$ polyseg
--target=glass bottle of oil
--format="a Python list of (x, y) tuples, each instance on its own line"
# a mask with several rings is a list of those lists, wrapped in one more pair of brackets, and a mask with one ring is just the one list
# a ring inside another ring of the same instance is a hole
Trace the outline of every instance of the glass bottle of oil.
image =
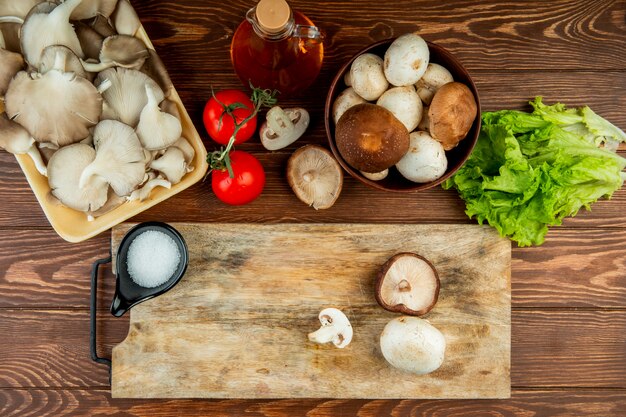
[(321, 70), (323, 58), (323, 37), (320, 30), (303, 14), (292, 10), (285, 0), (260, 0), (258, 4), (247, 12), (246, 19), (240, 24), (233, 37), (231, 45), (231, 59), (237, 75), (246, 86), (251, 84), (256, 87), (275, 89), (281, 92), (281, 97), (297, 95), (311, 85)]

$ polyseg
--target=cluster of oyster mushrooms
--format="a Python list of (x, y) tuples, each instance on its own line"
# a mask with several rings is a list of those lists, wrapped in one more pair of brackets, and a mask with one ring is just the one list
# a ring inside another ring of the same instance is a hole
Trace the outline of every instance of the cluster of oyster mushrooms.
[(135, 36), (141, 25), (135, 11), (127, 0), (68, 0), (61, 2), (34, 0), (0, 1), (0, 147), (14, 154), (28, 154), (41, 174), (47, 176), (52, 195), (67, 207), (87, 213), (90, 219), (106, 213), (127, 201), (144, 201), (155, 187), (169, 188), (194, 168), (190, 165), (195, 152), (188, 140), (183, 137), (179, 111), (175, 102), (168, 99), (173, 91), (171, 80), (156, 53)]

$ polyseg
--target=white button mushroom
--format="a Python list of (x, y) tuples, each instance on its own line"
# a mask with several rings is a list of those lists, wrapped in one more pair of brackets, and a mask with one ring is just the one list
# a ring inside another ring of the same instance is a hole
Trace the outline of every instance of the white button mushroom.
[(366, 100), (357, 94), (351, 86), (338, 95), (333, 104), (333, 110), (332, 108), (334, 122), (337, 123), (342, 115), (351, 107), (366, 102)]
[(446, 172), (447, 166), (447, 160), (443, 146), (426, 132), (414, 132), (410, 134), (410, 145), (409, 150), (406, 154), (396, 165), (396, 167), (402, 176), (413, 182), (422, 183), (430, 182), (439, 178)]
[(379, 98), (376, 104), (385, 108), (392, 112), (397, 119), (404, 124), (408, 131), (411, 132), (418, 126), (423, 114), (423, 105), (413, 86), (405, 86), (403, 87), (395, 87), (388, 90)]
[(434, 371), (440, 367), (444, 360), (446, 341), (442, 333), (427, 321), (416, 317), (404, 316), (392, 320), (386, 325), (380, 337), (380, 345), (382, 354), (389, 364), (404, 371), (419, 374), (426, 374)]
[(369, 173), (361, 171), (358, 171), (365, 177), (373, 181), (380, 181), (384, 179), (388, 176), (390, 170), (386, 169), (384, 170), (379, 172), (373, 173)]
[(344, 348), (351, 342), (353, 334), (352, 327), (348, 319), (343, 312), (335, 308), (326, 308), (320, 312), (318, 317), (322, 326), (317, 331), (308, 334), (309, 340), (316, 343), (323, 344), (332, 342), (335, 347)]
[[(140, 140), (144, 147), (149, 150), (159, 150), (167, 148), (174, 143), (180, 138), (182, 131), (182, 126), (180, 120), (171, 114), (162, 111), (160, 110), (155, 91), (150, 85), (145, 85), (145, 94), (147, 97), (147, 103), (141, 112), (139, 122), (136, 130)], [(162, 94), (159, 87), (158, 92)]]
[(415, 84), (423, 75), (426, 71), (430, 56), (427, 44), (422, 37), (414, 33), (408, 33), (395, 39), (385, 53), (384, 64), (384, 73), (389, 83), (395, 86), (406, 86)]
[(383, 71), (383, 60), (379, 56), (369, 53), (365, 53), (356, 58), (351, 65), (350, 74), (350, 84), (356, 93), (364, 99), (370, 101), (375, 100), (383, 94), (388, 89), (388, 82)]
[(422, 100), (426, 105), (430, 105), (433, 98), (438, 89), (449, 82), (454, 82), (453, 77), (449, 71), (441, 65), (434, 63), (429, 63), (426, 71), (420, 80), (415, 85), (418, 94)]

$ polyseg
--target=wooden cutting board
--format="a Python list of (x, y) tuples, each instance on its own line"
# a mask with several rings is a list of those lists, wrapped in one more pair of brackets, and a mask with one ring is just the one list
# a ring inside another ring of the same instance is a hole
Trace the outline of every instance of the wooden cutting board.
[[(494, 229), (473, 225), (279, 224), (275, 225), (232, 224), (180, 224), (173, 224), (184, 236), (190, 251), (190, 265), (183, 280), (170, 292), (132, 308), (128, 337), (112, 351), (112, 397), (144, 398), (510, 398), (510, 242), (498, 236)], [(438, 304), (425, 318), (442, 331), (447, 341), (445, 361), (436, 372), (421, 376), (403, 372), (388, 365), (380, 352), (379, 336), (386, 323), (397, 315), (379, 308), (374, 298), (374, 279), (378, 269), (389, 257), (400, 251), (415, 252), (431, 260), (440, 273), (441, 289)], [(353, 342), (344, 349), (310, 343), (306, 335), (319, 327), (318, 312), (331, 305), (344, 311), (354, 327)], [(123, 224), (113, 229), (112, 253), (132, 224)]]

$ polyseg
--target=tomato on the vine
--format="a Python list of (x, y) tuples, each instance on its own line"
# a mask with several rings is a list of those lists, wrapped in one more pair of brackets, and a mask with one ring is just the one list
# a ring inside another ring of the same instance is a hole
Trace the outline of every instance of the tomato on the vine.
[[(203, 121), (207, 132), (214, 141), (223, 145), (227, 145), (232, 136), (235, 131), (235, 118), (237, 124), (240, 124), (255, 112), (255, 105), (247, 94), (238, 90), (223, 90), (216, 93), (206, 103), (203, 114)], [(257, 125), (257, 119), (256, 114), (250, 120), (240, 126), (236, 134), (234, 144), (242, 143), (248, 140), (254, 135)]]
[(229, 154), (231, 168), (234, 176), (230, 177), (228, 169), (212, 170), (212, 188), (217, 198), (226, 203), (232, 205), (241, 205), (246, 204), (256, 199), (261, 193), (265, 184), (265, 172), (260, 162), (252, 155), (246, 152), (236, 150)]

